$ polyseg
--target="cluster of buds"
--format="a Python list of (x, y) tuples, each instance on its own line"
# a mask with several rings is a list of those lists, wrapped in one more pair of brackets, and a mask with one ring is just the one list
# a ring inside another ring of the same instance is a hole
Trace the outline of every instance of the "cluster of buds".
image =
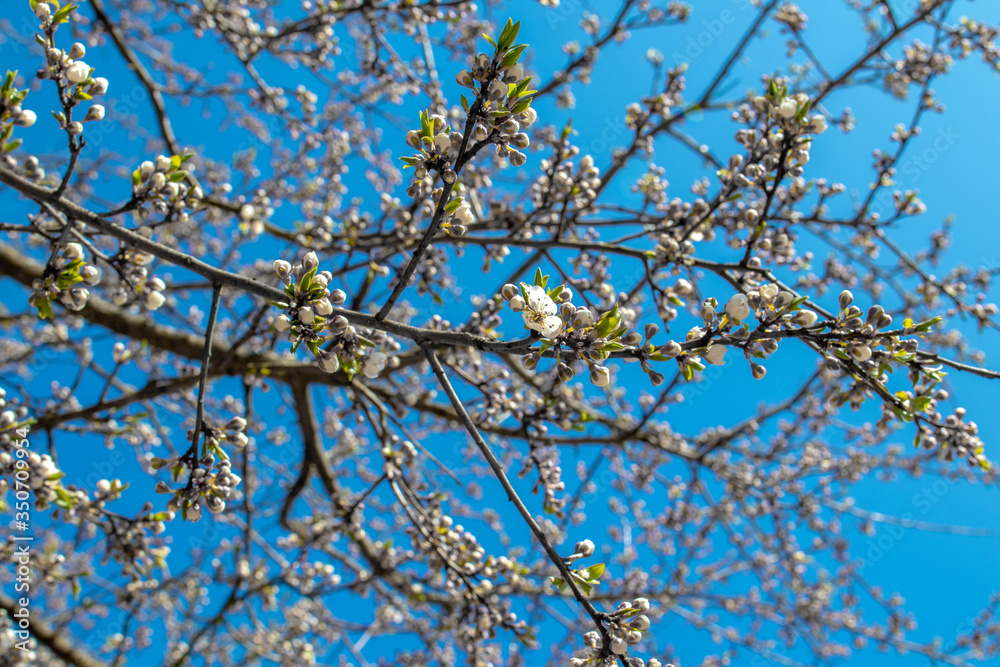
[(645, 660), (636, 656), (628, 657), (629, 648), (638, 644), (651, 625), (650, 619), (646, 614), (650, 607), (649, 601), (645, 598), (639, 597), (630, 602), (622, 602), (611, 615), (605, 628), (609, 644), (605, 647), (604, 638), (596, 631), (590, 631), (584, 635), (584, 643), (590, 650), (590, 655), (572, 658), (568, 663), (570, 667), (602, 666), (608, 664), (616, 664), (618, 660), (629, 667), (661, 667), (662, 663), (656, 657)]
[[(150, 276), (147, 265), (153, 261), (154, 256), (148, 253), (133, 249), (124, 250), (112, 260), (124, 281), (110, 290), (109, 298), (116, 306), (123, 306), (128, 303), (132, 293), (130, 287), (139, 296), (144, 307), (150, 311), (155, 311), (162, 307), (166, 301), (164, 293), (166, 286), (163, 280), (154, 276)], [(140, 228), (139, 233), (148, 234), (148, 228)]]
[(682, 266), (691, 264), (695, 248), (690, 240), (679, 241), (670, 234), (662, 234), (659, 238), (657, 244), (654, 249), (648, 253), (651, 258), (655, 260), (657, 266), (662, 267), (676, 265)]
[(601, 182), (599, 168), (595, 166), (592, 155), (585, 155), (580, 158), (579, 164), (575, 165), (571, 158), (578, 154), (579, 150), (576, 146), (562, 145), (557, 148), (558, 159), (542, 159), (540, 165), (543, 172), (531, 186), (532, 199), (540, 208), (544, 201), (548, 203), (544, 208), (552, 208), (551, 212), (542, 215), (539, 221), (543, 223), (552, 223), (558, 219), (559, 202), (569, 202), (578, 210), (585, 209), (593, 202)]
[[(598, 318), (585, 306), (578, 307), (572, 304), (572, 290), (562, 285), (546, 290), (548, 278), (538, 270), (532, 285), (522, 282), (517, 286), (507, 283), (501, 290), (501, 297), (506, 300), (511, 310), (522, 314), (525, 327), (539, 333), (545, 340), (540, 348), (523, 356), (521, 362), (526, 369), (533, 370), (539, 362), (543, 353), (555, 345), (558, 359), (563, 351), (588, 364), (591, 382), (598, 387), (608, 386), (610, 379), (610, 370), (601, 364), (614, 352), (642, 344), (642, 336), (635, 332), (629, 333), (617, 304)], [(560, 359), (557, 370), (561, 381), (569, 381), (574, 375), (573, 366)]]
[(445, 211), (447, 216), (440, 225), (442, 229), (452, 236), (463, 236), (467, 231), (469, 225), (473, 223), (475, 219), (470, 205), (461, 197), (461, 196), (453, 198), (446, 206)]
[[(156, 493), (170, 493), (173, 497), (168, 501), (167, 509), (172, 512), (180, 511), (183, 518), (189, 521), (198, 521), (201, 517), (203, 504), (211, 513), (219, 513), (225, 510), (226, 503), (242, 480), (239, 476), (232, 472), (232, 465), (229, 457), (223, 457), (217, 464), (213, 452), (207, 451), (197, 460), (197, 465), (191, 470), (188, 483), (180, 489), (173, 489), (170, 484), (162, 480), (156, 484)], [(170, 465), (174, 481), (178, 478), (187, 464), (181, 459), (169, 459), (153, 458), (151, 464), (155, 470)], [(216, 450), (221, 451), (220, 447), (216, 444)]]
[(359, 372), (370, 378), (377, 378), (391, 359), (379, 348), (390, 348), (392, 344), (384, 332), (376, 331), (361, 333), (342, 315), (334, 313), (334, 308), (345, 303), (346, 295), (341, 289), (328, 290), (333, 275), (327, 271), (318, 272), (318, 259), (314, 251), (304, 256), (301, 264), (294, 267), (287, 261), (277, 259), (273, 264), (273, 272), (285, 285), (284, 290), (290, 299), (286, 302), (272, 302), (272, 305), (285, 311), (274, 320), (275, 330), (286, 334), (293, 343), (293, 352), (303, 343), (316, 358), (319, 366), (323, 371), (331, 373), (342, 370), (351, 377)]
[(445, 183), (452, 184), (457, 180), (457, 174), (452, 167), (457, 159), (463, 137), (461, 133), (453, 130), (443, 116), (422, 111), (420, 115), (420, 130), (409, 130), (406, 136), (406, 144), (420, 152), (413, 155), (400, 158), (405, 164), (404, 168), (414, 167), (414, 181), (407, 190), (408, 196), (415, 197), (421, 192), (422, 182), (431, 172), (438, 172)]
[(0, 88), (0, 156), (7, 154), (17, 149), (22, 144), (20, 139), (11, 140), (15, 126), (30, 127), (36, 122), (36, 115), (33, 111), (22, 108), (22, 102), (28, 94), (28, 90), (18, 90), (14, 85), (17, 73), (16, 71), (8, 71), (3, 84)]
[(518, 62), (527, 45), (514, 45), (521, 24), (508, 21), (495, 41), (487, 38), (494, 47), (493, 57), (481, 52), (474, 57), (471, 69), (458, 72), (457, 83), (474, 91), (475, 102), (471, 104), (463, 95), (460, 100), (466, 113), (473, 117), (474, 122), (471, 139), (478, 143), (487, 142), (495, 144), (497, 156), (508, 160), (513, 167), (523, 166), (527, 156), (522, 152), (530, 145), (530, 139), (522, 129), (531, 126), (537, 119), (537, 113), (531, 107), (531, 97), (536, 91), (529, 89), (531, 77), (524, 74), (524, 69)]
[[(605, 563), (598, 563), (585, 568), (569, 570), (576, 585), (585, 595), (589, 595), (592, 590), (600, 584), (600, 579), (605, 570)], [(588, 558), (595, 554), (595, 544), (589, 539), (577, 543), (571, 556), (562, 559), (568, 565), (579, 559)], [(567, 590), (568, 584), (560, 577), (551, 577), (550, 581), (561, 592)]]
[(93, 76), (94, 69), (82, 60), (86, 54), (86, 46), (79, 42), (74, 43), (68, 51), (54, 47), (52, 33), (59, 23), (66, 22), (76, 6), (69, 4), (52, 14), (50, 5), (46, 2), (39, 2), (35, 7), (36, 15), (42, 20), (42, 27), (47, 33), (47, 39), (39, 36), (39, 41), (46, 46), (46, 64), (38, 73), (38, 78), (54, 80), (66, 93), (64, 110), (54, 114), (61, 128), (73, 135), (80, 135), (83, 131), (83, 123), (103, 120), (105, 116), (105, 107), (100, 104), (91, 104), (81, 121), (73, 121), (67, 112), (77, 105), (106, 94), (109, 85), (107, 79)]
[(61, 481), (65, 476), (48, 454), (40, 454), (27, 446), (28, 423), (27, 407), (8, 405), (5, 390), (0, 388), (0, 452), (0, 508), (6, 507), (3, 499), (15, 485), (19, 488), (30, 487), (34, 497), (34, 504), (37, 509), (46, 509), (53, 505), (65, 508), (72, 507), (74, 497), (63, 486)]
[(179, 155), (169, 156), (161, 155), (152, 161), (144, 161), (132, 174), (132, 193), (133, 201), (143, 204), (149, 202), (159, 213), (172, 213), (178, 221), (185, 222), (189, 216), (184, 209), (197, 207), (203, 198), (203, 192), (199, 186), (191, 187), (185, 182), (189, 174), (181, 166), (192, 157), (193, 153), (183, 153)]
[(32, 291), (27, 301), (36, 308), (41, 319), (48, 319), (52, 317), (51, 302), (57, 300), (70, 310), (79, 311), (85, 307), (89, 296), (88, 286), (95, 286), (100, 280), (100, 269), (85, 262), (82, 245), (75, 243), (66, 243), (58, 253), (50, 261), (42, 277), (35, 280), (32, 285)]

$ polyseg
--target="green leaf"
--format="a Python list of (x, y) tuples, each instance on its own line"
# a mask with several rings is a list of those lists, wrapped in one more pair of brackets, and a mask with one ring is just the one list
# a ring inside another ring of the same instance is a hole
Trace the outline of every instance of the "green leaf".
[(488, 35), (486, 33), (482, 33), (482, 35), (490, 44), (494, 46), (495, 50), (497, 47), (497, 45), (495, 41)]
[(536, 273), (534, 277), (533, 285), (538, 286), (544, 287), (547, 280), (547, 276), (543, 276), (541, 269), (536, 267)]
[(53, 25), (58, 25), (69, 20), (69, 15), (79, 6), (75, 5), (68, 5), (60, 9), (53, 15), (52, 19)]
[(35, 302), (36, 308), (41, 319), (51, 319), (53, 314), (51, 307), (51, 303), (48, 297), (45, 297)]
[(910, 407), (913, 412), (923, 412), (929, 405), (931, 401), (931, 398), (927, 396), (917, 396), (909, 400)]
[(598, 563), (589, 567), (582, 571), (585, 580), (590, 581), (599, 581), (605, 570), (605, 563)]

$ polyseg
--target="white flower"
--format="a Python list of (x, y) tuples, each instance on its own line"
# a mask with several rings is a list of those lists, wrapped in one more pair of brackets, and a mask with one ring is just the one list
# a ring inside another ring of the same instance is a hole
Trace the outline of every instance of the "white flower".
[(254, 206), (250, 204), (245, 204), (240, 208), (239, 215), (240, 218), (245, 221), (253, 219), (256, 214), (256, 211)]
[(363, 368), (364, 375), (369, 378), (376, 378), (384, 368), (386, 364), (387, 358), (384, 353), (376, 351), (371, 353), (366, 357)]
[(724, 365), (724, 359), (726, 352), (726, 347), (723, 345), (709, 345), (708, 347), (702, 356), (706, 363), (719, 366)]
[(759, 288), (759, 293), (763, 299), (770, 300), (776, 297), (779, 293), (779, 289), (777, 285), (772, 283), (767, 284), (763, 285)]
[(89, 78), (90, 68), (84, 61), (75, 61), (66, 68), (66, 77), (71, 83), (78, 84), (84, 82)]
[(750, 310), (747, 298), (744, 294), (735, 294), (728, 302), (725, 308), (725, 312), (731, 320), (741, 321), (750, 315)]
[(562, 319), (557, 316), (557, 307), (554, 301), (549, 297), (544, 288), (538, 285), (532, 285), (528, 291), (527, 303), (523, 312), (523, 317), (527, 328), (538, 331), (546, 338), (552, 338), (556, 336), (562, 331), (564, 324)]
[(298, 310), (298, 319), (305, 324), (312, 324), (315, 319), (315, 315), (313, 309), (310, 307), (303, 307)]
[(287, 315), (283, 314), (275, 319), (274, 324), (275, 329), (280, 332), (286, 332), (290, 327), (291, 322)]

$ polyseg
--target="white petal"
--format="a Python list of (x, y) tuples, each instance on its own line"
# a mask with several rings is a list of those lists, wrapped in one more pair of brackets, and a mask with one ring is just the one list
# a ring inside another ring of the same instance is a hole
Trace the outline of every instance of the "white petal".
[(545, 337), (552, 338), (559, 334), (562, 330), (564, 323), (560, 317), (554, 316), (548, 316), (543, 320), (541, 328), (539, 329)]

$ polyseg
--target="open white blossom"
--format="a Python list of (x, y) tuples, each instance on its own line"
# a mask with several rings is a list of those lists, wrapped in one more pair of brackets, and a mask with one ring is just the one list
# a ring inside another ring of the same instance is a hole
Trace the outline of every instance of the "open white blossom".
[(522, 314), (525, 324), (528, 328), (540, 332), (545, 338), (552, 338), (556, 336), (562, 331), (564, 324), (563, 320), (557, 316), (558, 309), (554, 301), (548, 295), (543, 287), (535, 285), (528, 289), (527, 296), (527, 302)]

